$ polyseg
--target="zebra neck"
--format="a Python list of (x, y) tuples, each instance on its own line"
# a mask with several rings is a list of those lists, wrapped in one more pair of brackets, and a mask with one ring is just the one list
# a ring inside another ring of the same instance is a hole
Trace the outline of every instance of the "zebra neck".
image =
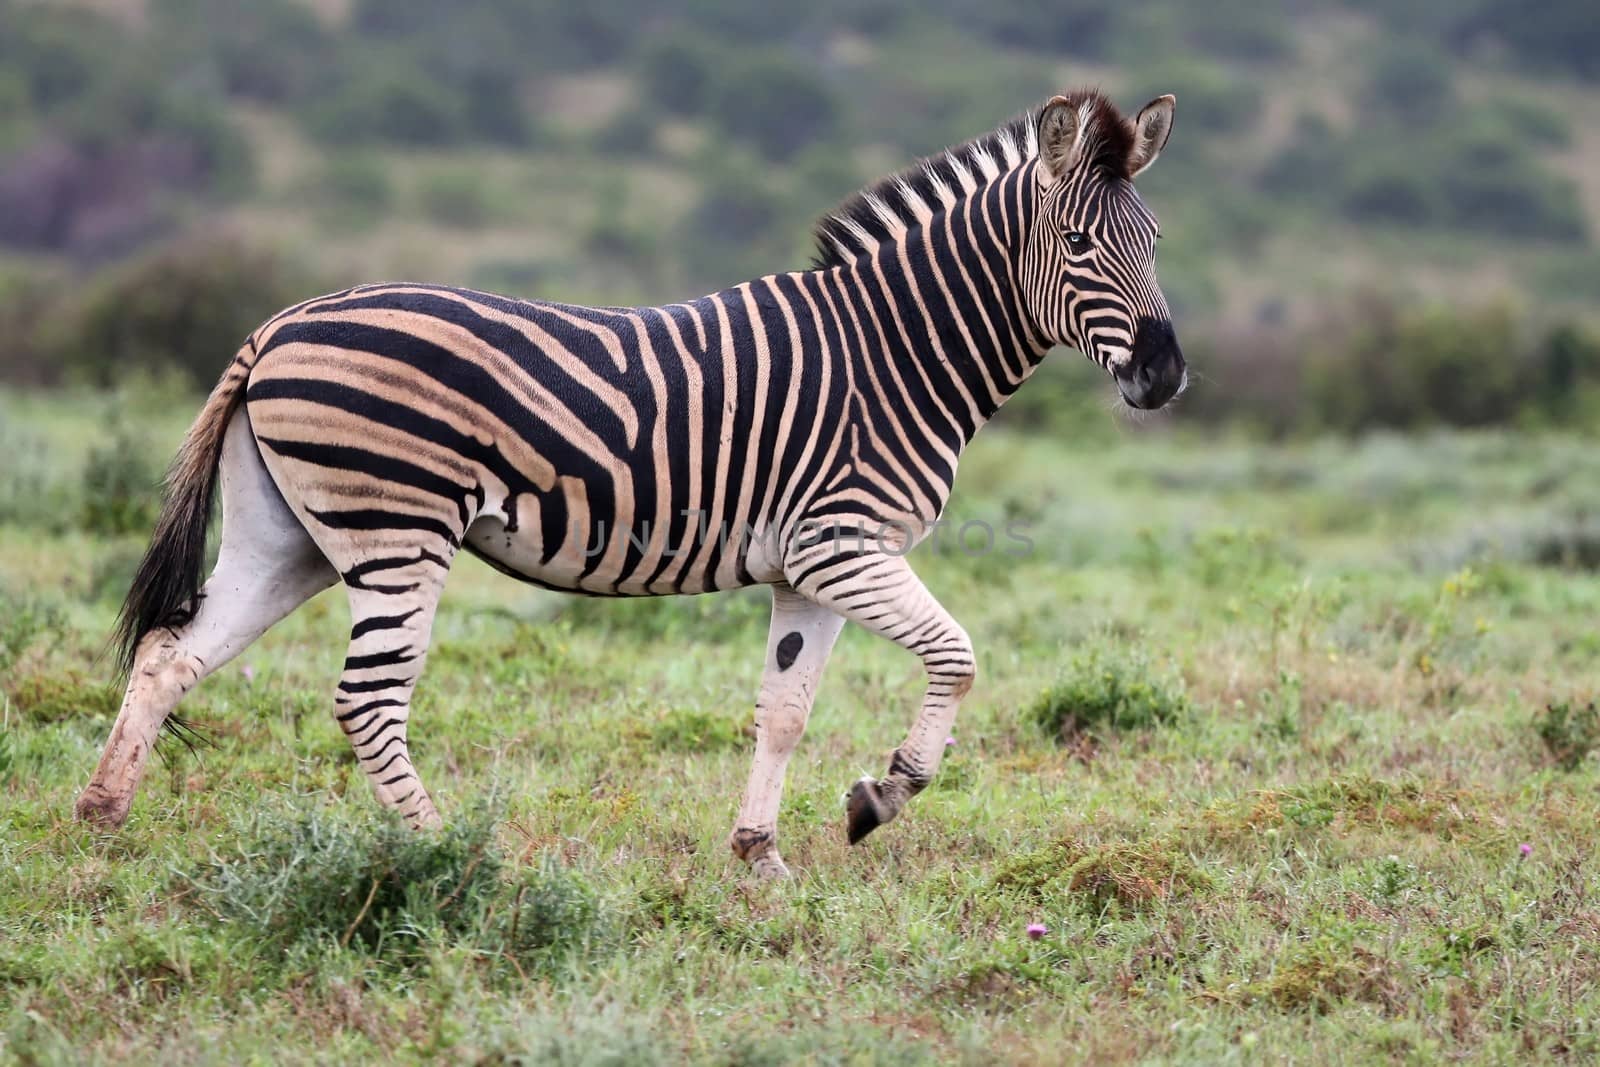
[(847, 268), (867, 317), (877, 326), (888, 359), (914, 366), (952, 420), (951, 430), (965, 443), (1029, 377), (1048, 350), (1025, 307), (1019, 282), (1021, 252), (1033, 214), (1027, 168), (1018, 168), (1000, 176), (917, 225), (880, 242), (875, 250)]

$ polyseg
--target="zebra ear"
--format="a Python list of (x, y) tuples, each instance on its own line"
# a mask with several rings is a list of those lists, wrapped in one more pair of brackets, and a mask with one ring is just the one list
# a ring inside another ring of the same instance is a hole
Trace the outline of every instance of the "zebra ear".
[(1079, 111), (1066, 97), (1058, 95), (1047, 102), (1039, 118), (1038, 137), (1041, 183), (1047, 186), (1054, 184), (1077, 164), (1082, 152), (1084, 127)]
[(1135, 135), (1127, 166), (1130, 177), (1136, 176), (1150, 166), (1160, 154), (1170, 136), (1175, 108), (1175, 97), (1169, 93), (1153, 100), (1140, 111), (1135, 121)]

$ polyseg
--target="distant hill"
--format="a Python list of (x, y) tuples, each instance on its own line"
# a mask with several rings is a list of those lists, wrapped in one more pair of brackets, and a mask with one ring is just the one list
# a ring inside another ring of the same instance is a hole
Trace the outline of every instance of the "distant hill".
[(42, 277), (82, 279), (185, 235), (218, 230), (286, 257), (328, 283), (407, 276), (608, 303), (664, 300), (807, 261), (810, 220), (865, 181), (984, 128), (1070, 84), (1101, 84), (1129, 109), (1169, 90), (1180, 98), (1173, 144), (1144, 187), (1163, 224), (1162, 277), (1180, 315), (1235, 329), (1309, 320), (1330, 296), (1378, 289), (1391, 298), (1473, 303), (1509, 297), (1542, 314), (1591, 314), (1600, 303), (1600, 22), (1589, 2), (1252, 3), (828, 0), (797, 6), (687, 0), (667, 14), (638, 0), (587, 7), (545, 0), (96, 0), (76, 3), (3, 0), (0, 20), (0, 295)]

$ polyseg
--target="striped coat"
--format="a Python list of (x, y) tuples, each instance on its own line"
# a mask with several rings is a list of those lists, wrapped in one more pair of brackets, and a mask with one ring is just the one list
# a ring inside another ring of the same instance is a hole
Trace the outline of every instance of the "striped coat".
[[(1130, 405), (1158, 407), (1182, 389), (1184, 368), (1153, 273), (1155, 222), (1129, 181), (1156, 157), (1171, 126), (1170, 96), (1128, 121), (1098, 94), (1079, 92), (864, 190), (821, 223), (814, 268), (761, 278), (685, 303), (653, 308), (585, 308), (420, 284), (366, 285), (303, 303), (268, 320), (240, 349), (199, 416), (172, 471), (162, 518), (124, 609), (122, 634), (130, 685), (102, 762), (77, 805), (80, 816), (115, 826), (125, 819), (151, 743), (182, 695), (319, 589), (342, 582), (352, 609), (352, 634), (334, 709), (380, 799), (418, 827), (439, 821), (406, 744), (409, 711), (447, 571), (463, 548), (511, 576), (551, 589), (612, 597), (700, 593), (761, 583), (773, 587), (773, 618), (757, 713), (756, 764), (729, 842), (764, 875), (783, 874), (775, 823), (785, 767), (806, 721), (825, 660), (844, 620), (853, 620), (920, 655), (929, 677), (921, 714), (882, 778), (857, 781), (846, 808), (852, 842), (893, 817), (936, 771), (946, 735), (976, 672), (969, 637), (915, 576), (904, 556), (943, 512), (963, 448), (1056, 343), (1075, 344), (1111, 372)], [(208, 581), (200, 583), (209, 505), (219, 483), (223, 500), (222, 552)]]

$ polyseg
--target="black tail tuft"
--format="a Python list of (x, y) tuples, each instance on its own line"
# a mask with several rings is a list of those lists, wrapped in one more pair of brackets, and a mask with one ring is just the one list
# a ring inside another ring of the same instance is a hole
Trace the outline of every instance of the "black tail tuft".
[[(169, 715), (161, 727), (165, 733), (175, 738), (182, 743), (190, 755), (198, 757), (200, 747), (213, 747), (211, 740), (202, 733), (195, 723), (174, 713)], [(167, 758), (163, 747), (157, 746), (152, 749), (166, 762)]]
[(179, 626), (190, 620), (198, 608), (207, 539), (226, 429), (241, 401), (254, 350), (253, 344), (238, 355), (211, 394), (187, 436), (167, 476), (162, 510), (152, 540), (142, 559), (120, 613), (113, 642), (119, 671), (124, 676), (131, 672), (139, 644), (146, 634), (161, 627)]
[(157, 627), (182, 625), (193, 617), (198, 604), (215, 480), (214, 470), (206, 472), (200, 484), (188, 483), (183, 477), (184, 458), (180, 456), (169, 476), (165, 502), (154, 536), (140, 563), (120, 613), (114, 638), (118, 671), (125, 676), (132, 669), (135, 653), (142, 638)]

